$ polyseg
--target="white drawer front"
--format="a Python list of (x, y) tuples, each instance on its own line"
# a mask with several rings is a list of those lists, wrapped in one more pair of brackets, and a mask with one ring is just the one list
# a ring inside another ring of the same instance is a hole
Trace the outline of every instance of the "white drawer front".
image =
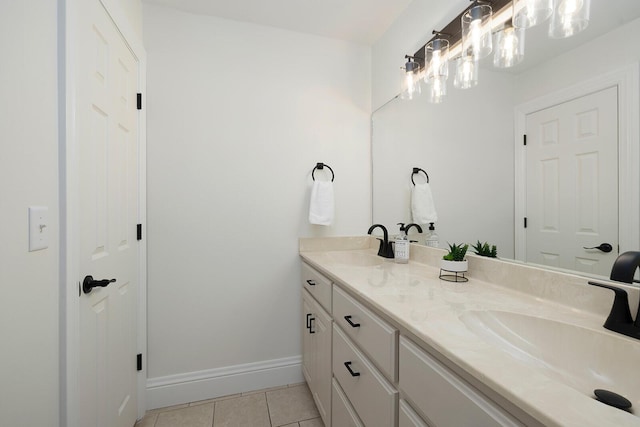
[(399, 354), (399, 386), (413, 406), (429, 424), (434, 427), (464, 426), (485, 427), (510, 426), (522, 426), (517, 421), (492, 402), (459, 378), (447, 368), (412, 342), (401, 336)]
[(331, 300), (332, 296), (331, 287), (331, 281), (320, 273), (305, 263), (302, 263), (302, 277), (303, 287), (308, 290), (328, 313), (332, 312)]
[(334, 378), (332, 381), (332, 425), (339, 427), (364, 427), (340, 386)]
[(334, 320), (347, 334), (357, 344), (391, 381), (397, 381), (397, 371), (396, 367), (397, 353), (397, 341), (398, 331), (343, 291), (338, 286), (334, 286), (333, 293), (333, 312)]
[(399, 422), (398, 427), (429, 427), (413, 410), (407, 402), (401, 399), (399, 405)]
[(396, 427), (398, 393), (379, 371), (375, 368), (334, 323), (333, 342), (333, 373), (363, 423), (368, 427)]

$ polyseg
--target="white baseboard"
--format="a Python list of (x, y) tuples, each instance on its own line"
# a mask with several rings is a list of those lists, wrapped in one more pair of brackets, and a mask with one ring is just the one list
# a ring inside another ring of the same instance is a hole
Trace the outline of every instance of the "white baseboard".
[(302, 361), (301, 356), (285, 358), (207, 370), (147, 379), (146, 394), (146, 406), (147, 410), (213, 398), (272, 387), (305, 382), (301, 367)]

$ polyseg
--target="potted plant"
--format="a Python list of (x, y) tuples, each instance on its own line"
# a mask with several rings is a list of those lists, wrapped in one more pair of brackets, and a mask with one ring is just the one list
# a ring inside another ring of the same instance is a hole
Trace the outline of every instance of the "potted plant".
[(468, 262), (465, 258), (466, 253), (468, 248), (468, 244), (449, 244), (449, 252), (445, 255), (441, 261), (441, 269), (446, 271), (453, 272), (466, 272), (468, 269)]
[(476, 245), (471, 245), (477, 255), (487, 257), (493, 258), (497, 258), (497, 249), (496, 245), (490, 245), (486, 242), (482, 243), (478, 240)]

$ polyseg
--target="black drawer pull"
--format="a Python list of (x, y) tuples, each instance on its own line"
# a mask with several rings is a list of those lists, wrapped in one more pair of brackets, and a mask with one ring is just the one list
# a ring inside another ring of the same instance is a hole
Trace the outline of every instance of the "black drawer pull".
[(361, 326), (360, 323), (353, 323), (351, 320), (352, 316), (350, 315), (346, 315), (348, 316), (344, 316), (344, 318), (349, 324), (351, 326), (354, 328), (360, 327)]
[(312, 330), (313, 324), (311, 322), (315, 321), (315, 318), (311, 317), (309, 320), (309, 333), (311, 334), (315, 334), (315, 332), (316, 331)]
[(309, 279), (310, 280), (306, 280), (306, 281), (310, 286), (314, 286), (317, 284), (314, 281)]
[(347, 369), (351, 375), (351, 376), (356, 377), (360, 376), (360, 374), (359, 372), (355, 372), (352, 370), (350, 365), (353, 363), (350, 361), (346, 362), (344, 362), (344, 364)]
[(309, 329), (311, 328), (310, 321), (310, 317), (312, 314), (313, 313), (308, 313), (306, 316), (306, 328)]

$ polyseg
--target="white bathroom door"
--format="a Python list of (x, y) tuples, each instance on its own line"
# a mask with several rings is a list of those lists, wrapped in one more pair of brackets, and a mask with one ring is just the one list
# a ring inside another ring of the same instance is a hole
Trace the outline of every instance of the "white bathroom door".
[(79, 174), (78, 227), (79, 282), (83, 282), (86, 276), (92, 276), (95, 280), (116, 279), (107, 286), (80, 292), (78, 360), (79, 427), (133, 427), (137, 418), (136, 363), (138, 273), (138, 243), (136, 239), (136, 226), (138, 214), (138, 115), (136, 105), (138, 64), (118, 30), (99, 0), (77, 1), (79, 22), (75, 23), (77, 49), (75, 130), (78, 147)]
[[(526, 115), (527, 144), (526, 149), (526, 214), (527, 218), (526, 239), (526, 261), (544, 265), (569, 269), (587, 273), (608, 276), (618, 252), (618, 101), (617, 85)], [(598, 246), (603, 243), (610, 244), (613, 250), (607, 253), (597, 249), (584, 249)]]

